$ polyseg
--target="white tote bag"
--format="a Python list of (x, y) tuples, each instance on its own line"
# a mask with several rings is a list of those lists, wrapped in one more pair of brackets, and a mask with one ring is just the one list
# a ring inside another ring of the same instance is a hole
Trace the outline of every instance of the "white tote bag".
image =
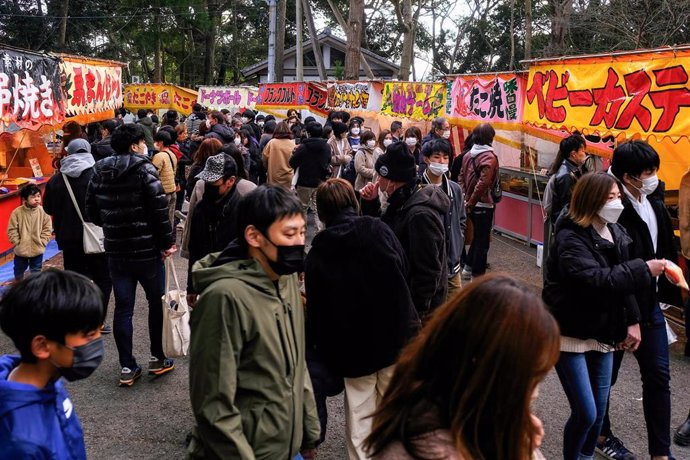
[(104, 235), (102, 227), (96, 225), (90, 222), (85, 222), (82, 215), (71, 186), (66, 175), (63, 172), (62, 176), (64, 180), (65, 184), (74, 206), (77, 214), (83, 225), (83, 249), (85, 254), (97, 254), (105, 252), (104, 243)]
[[(189, 323), (190, 315), (186, 299), (186, 291), (181, 290), (172, 257), (165, 258), (165, 292), (162, 298), (163, 304), (163, 351), (167, 357), (179, 357), (187, 355), (191, 335)], [(174, 286), (170, 287), (171, 281), (174, 281)]]

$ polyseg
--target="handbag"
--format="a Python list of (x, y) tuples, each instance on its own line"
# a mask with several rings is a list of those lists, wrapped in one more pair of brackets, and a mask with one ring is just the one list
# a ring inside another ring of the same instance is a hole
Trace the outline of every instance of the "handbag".
[(65, 184), (74, 206), (77, 214), (83, 225), (83, 250), (85, 254), (99, 254), (105, 252), (104, 243), (104, 235), (102, 227), (90, 222), (85, 222), (82, 215), (71, 186), (66, 175), (63, 172), (62, 176), (64, 180)]
[[(186, 291), (181, 290), (172, 257), (167, 257), (164, 262), (165, 266), (165, 291), (162, 297), (163, 311), (163, 329), (162, 333), (163, 345), (163, 351), (167, 357), (177, 357), (186, 356), (188, 351), (191, 333), (189, 322), (190, 318), (190, 313), (186, 298)], [(170, 286), (171, 280), (174, 281), (174, 286)]]

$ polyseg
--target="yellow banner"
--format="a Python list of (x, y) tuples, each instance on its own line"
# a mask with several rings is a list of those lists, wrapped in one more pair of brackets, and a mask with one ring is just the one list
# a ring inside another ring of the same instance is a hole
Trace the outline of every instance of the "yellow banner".
[(688, 83), (690, 68), (690, 55), (666, 51), (652, 54), (646, 53), (613, 57), (609, 56), (561, 61), (553, 61), (533, 64), (530, 68), (525, 99), (524, 122), (556, 129), (564, 127), (571, 131), (576, 129), (586, 133), (592, 133), (647, 137), (670, 138), (675, 141), (690, 134), (690, 91)]
[(447, 91), (447, 83), (395, 82), (389, 82), (384, 84), (381, 108), (381, 113), (396, 117), (403, 117), (422, 120), (428, 120), (445, 115)]
[(135, 111), (139, 109), (172, 109), (183, 115), (190, 115), (192, 112), (192, 106), (196, 102), (198, 94), (196, 91), (169, 84), (132, 84), (125, 86), (124, 95), (124, 107), (130, 111)]

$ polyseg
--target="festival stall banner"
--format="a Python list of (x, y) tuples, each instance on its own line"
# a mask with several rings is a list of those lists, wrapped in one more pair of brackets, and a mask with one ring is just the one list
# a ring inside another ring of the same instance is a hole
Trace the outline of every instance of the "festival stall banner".
[(526, 79), (526, 75), (511, 73), (492, 75), (463, 75), (456, 77), (452, 84), (451, 95), (448, 102), (449, 109), (447, 113), (450, 118), (458, 120), (471, 126), (478, 123), (489, 122), (496, 127), (515, 130), (520, 128), (523, 116), (523, 105)]
[(315, 83), (302, 83), (273, 83), (260, 85), (259, 90), (259, 94), (256, 103), (256, 108), (261, 110), (262, 108), (271, 109), (306, 109), (321, 114), (327, 114), (327, 91), (322, 85)]
[(68, 120), (74, 120), (81, 124), (85, 124), (114, 118), (114, 110), (123, 106), (122, 85), (122, 67), (117, 63), (111, 63), (73, 58), (63, 56), (60, 68), (65, 100), (66, 116)]
[(44, 125), (53, 125), (61, 123), (64, 118), (64, 103), (60, 89), (59, 60), (49, 56), (0, 47), (0, 132), (22, 128), (37, 129)]
[(382, 99), (381, 112), (387, 115), (423, 120), (428, 120), (445, 115), (446, 105), (447, 84), (441, 83), (399, 82), (388, 82), (384, 84)]
[(328, 108), (338, 110), (338, 109), (349, 110), (363, 110), (379, 112), (381, 108), (381, 104), (383, 84), (378, 82), (328, 82)]
[(170, 84), (131, 84), (125, 85), (124, 96), (124, 107), (130, 111), (135, 111), (142, 108), (155, 110), (160, 109), (174, 110), (183, 115), (190, 115), (192, 112), (192, 106), (196, 102), (198, 95), (196, 91)]
[(232, 110), (239, 110), (248, 108), (254, 109), (256, 105), (259, 89), (255, 87), (231, 87), (209, 86), (201, 86), (199, 92), (197, 102), (204, 106), (217, 110), (225, 109)]

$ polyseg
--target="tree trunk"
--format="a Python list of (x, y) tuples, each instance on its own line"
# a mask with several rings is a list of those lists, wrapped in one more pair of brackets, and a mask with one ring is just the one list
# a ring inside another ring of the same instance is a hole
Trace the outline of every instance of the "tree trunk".
[(160, 5), (160, 0), (154, 0), (152, 5), (154, 9), (153, 22), (154, 20), (154, 66), (152, 83), (160, 83), (163, 81), (162, 74), (161, 49), (161, 28)]
[[(67, 17), (69, 9), (69, 0), (62, 0), (60, 4), (60, 18), (58, 38), (57, 45), (61, 50), (65, 48), (66, 42)], [(40, 5), (38, 13), (41, 14)]]
[(287, 4), (287, 0), (278, 0), (277, 7), (276, 45), (275, 46), (275, 82), (282, 82), (284, 79), (284, 60), (285, 42), (286, 24)]
[(412, 0), (403, 0), (401, 13), (403, 33), (403, 41), (399, 75), (398, 76), (399, 80), (404, 81), (409, 80), (411, 67), (414, 56), (415, 25), (414, 23), (412, 9)]
[[(333, 0), (327, 0), (328, 3), (338, 23), (341, 27), (347, 34), (348, 25), (343, 18)], [(374, 80), (375, 78), (366, 58), (360, 53), (361, 62), (368, 79)], [(308, 0), (304, 1), (308, 3)], [(313, 23), (313, 18), (311, 22)]]
[(510, 5), (510, 53), (509, 70), (511, 71), (515, 69), (515, 37), (514, 33), (515, 25), (515, 0), (511, 0)]
[(524, 59), (531, 59), (532, 32), (532, 0), (525, 0), (525, 31), (524, 54)]
[(553, 15), (551, 23), (551, 35), (549, 47), (549, 53), (553, 56), (557, 56), (562, 55), (565, 51), (565, 43), (568, 30), (568, 26), (573, 6), (573, 0), (550, 0), (553, 10)]
[(347, 46), (345, 59), (344, 74), (345, 79), (359, 80), (361, 60), (361, 48), (363, 28), (362, 27), (362, 22), (364, 10), (364, 0), (350, 0), (350, 5), (346, 32), (347, 36)]
[(204, 42), (204, 69), (202, 83), (206, 85), (212, 85), (215, 65), (215, 55), (217, 32), (219, 23), (220, 7), (218, 0), (206, 0), (206, 5), (208, 17), (208, 27)]

